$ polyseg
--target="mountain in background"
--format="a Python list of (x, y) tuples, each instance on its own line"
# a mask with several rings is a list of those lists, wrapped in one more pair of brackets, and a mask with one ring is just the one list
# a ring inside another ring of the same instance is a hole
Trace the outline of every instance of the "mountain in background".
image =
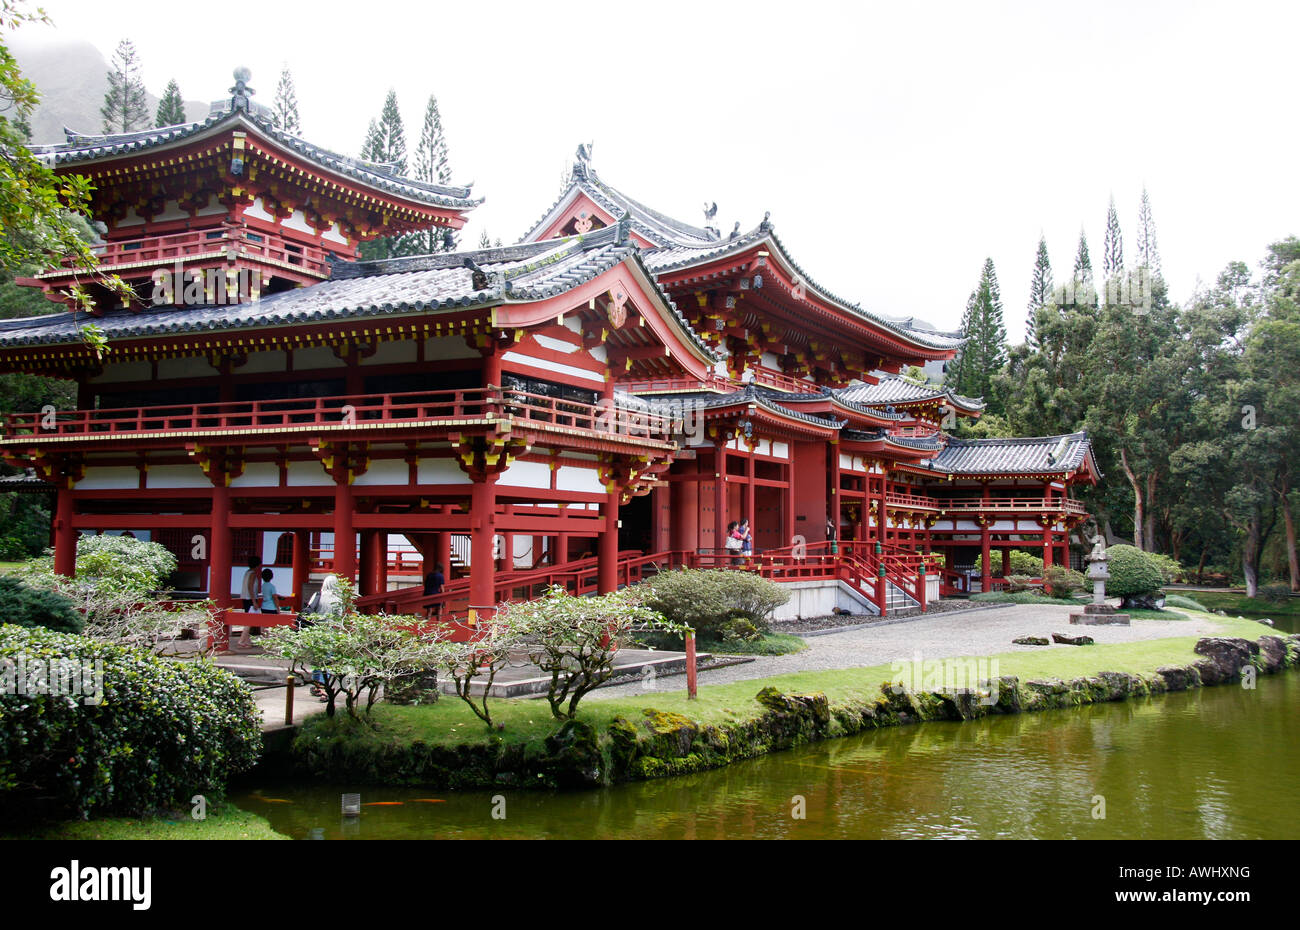
[[(14, 37), (6, 37), (24, 77), (34, 82), (41, 93), (42, 101), (31, 120), (33, 144), (49, 144), (65, 142), (64, 127), (83, 133), (100, 133), (103, 122), (100, 112), (108, 86), (109, 65), (102, 53), (92, 44), (83, 40), (23, 41)], [(186, 118), (191, 121), (207, 118), (210, 103), (185, 100)], [(150, 116), (156, 113), (159, 96), (149, 91), (147, 97)]]

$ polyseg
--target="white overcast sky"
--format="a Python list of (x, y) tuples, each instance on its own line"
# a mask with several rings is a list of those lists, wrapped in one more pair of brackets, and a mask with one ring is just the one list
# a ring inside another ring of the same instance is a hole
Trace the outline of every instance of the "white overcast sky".
[(456, 179), (487, 198), (462, 241), (473, 247), (482, 228), (508, 242), (522, 235), (552, 202), (577, 143), (594, 140), (594, 166), (605, 180), (664, 212), (699, 225), (703, 201), (717, 201), (719, 226), (751, 228), (768, 212), (798, 262), (823, 285), (875, 311), (955, 328), (987, 255), (997, 264), (1011, 342), (1021, 341), (1036, 240), (1045, 232), (1058, 282), (1070, 271), (1081, 225), (1099, 266), (1107, 199), (1114, 194), (1130, 256), (1141, 188), (1150, 190), (1166, 277), (1178, 301), (1235, 259), (1256, 265), (1269, 241), (1300, 232), (1299, 129), (1294, 100), (1300, 8), (1298, 3), (1001, 3), (639, 2), (275, 2), (207, 4), (41, 0), (56, 28), (23, 27), (24, 41), (87, 38), (108, 57), (121, 37), (134, 40), (154, 94), (175, 76), (186, 99), (212, 100), (225, 95), (235, 65), (249, 66), (259, 102), (270, 103), (283, 64), (295, 75), (305, 136), (328, 147), (355, 154), (389, 87), (396, 88), (413, 150), (428, 93), (438, 97)]

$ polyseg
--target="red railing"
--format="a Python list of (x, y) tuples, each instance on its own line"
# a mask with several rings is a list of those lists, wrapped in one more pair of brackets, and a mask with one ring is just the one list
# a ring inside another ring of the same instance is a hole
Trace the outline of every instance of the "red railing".
[[(619, 382), (619, 388), (633, 394), (674, 393), (680, 392), (703, 391), (730, 392), (744, 387), (745, 379), (734, 379), (714, 375), (706, 379), (678, 378), (648, 379)], [(759, 367), (750, 369), (753, 373), (752, 381), (757, 384), (792, 393), (814, 394), (820, 391), (819, 386), (769, 368)]]
[(1082, 502), (1070, 499), (1035, 497), (991, 497), (986, 500), (979, 498), (958, 498), (940, 501), (939, 506), (947, 512), (974, 512), (992, 510), (1033, 511), (1052, 510), (1063, 510), (1074, 513), (1084, 513), (1085, 509)]
[(903, 494), (892, 492), (886, 492), (885, 499), (887, 506), (898, 506), (915, 509), (925, 509), (938, 510), (944, 505), (937, 498), (916, 494)]
[[(220, 228), (202, 229), (167, 235), (110, 241), (93, 247), (92, 251), (98, 256), (102, 270), (110, 271), (116, 266), (139, 263), (160, 264), (197, 255), (233, 252), (299, 267), (316, 276), (329, 277), (329, 265), (326, 251), (317, 247), (289, 242), (279, 235), (255, 232), (246, 228), (225, 226)], [(63, 263), (70, 267), (71, 258)]]
[(217, 430), (273, 432), (289, 428), (334, 427), (362, 427), (451, 424), (508, 419), (520, 425), (544, 429), (554, 427), (604, 435), (619, 434), (638, 439), (668, 441), (678, 424), (671, 417), (605, 404), (585, 404), (509, 389), (476, 389), (184, 405), (9, 414), (4, 416), (4, 439), (33, 435), (97, 438), (144, 436)]

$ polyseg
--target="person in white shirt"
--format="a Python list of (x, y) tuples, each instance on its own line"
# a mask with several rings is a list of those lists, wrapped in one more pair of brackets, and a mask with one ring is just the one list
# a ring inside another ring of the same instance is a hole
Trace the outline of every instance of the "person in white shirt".
[[(259, 609), (262, 600), (261, 559), (255, 556), (249, 558), (248, 569), (243, 577), (241, 584), (241, 598), (244, 611), (248, 612), (254, 610), (254, 605), (258, 605)], [(237, 645), (242, 648), (251, 648), (250, 634), (254, 631), (253, 627), (245, 626), (238, 641)], [(260, 628), (256, 630), (260, 635)]]

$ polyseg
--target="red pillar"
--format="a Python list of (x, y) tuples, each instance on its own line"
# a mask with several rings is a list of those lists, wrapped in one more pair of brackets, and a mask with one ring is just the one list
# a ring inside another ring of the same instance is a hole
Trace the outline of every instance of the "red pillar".
[(1051, 527), (1051, 523), (1044, 524), (1043, 535), (1043, 563), (1044, 571), (1053, 564), (1053, 539)]
[(991, 565), (990, 534), (989, 527), (986, 525), (981, 528), (981, 577), (982, 591), (987, 592), (991, 590)]
[(618, 586), (618, 533), (620, 492), (617, 488), (606, 495), (604, 528), (599, 537), (598, 546), (598, 594), (614, 593)]
[(335, 484), (334, 537), (334, 573), (350, 581), (355, 580), (356, 570), (356, 538), (353, 521), (354, 512), (353, 487), (344, 480)]
[(1011, 565), (1010, 548), (1004, 548), (1001, 550), (1002, 560), (1002, 576), (1005, 577), (1011, 573)]
[(67, 487), (68, 479), (63, 478), (57, 493), (56, 514), (54, 522), (54, 569), (56, 574), (72, 578), (75, 573), (75, 564), (78, 533), (74, 527), (74, 505), (72, 488)]
[(472, 617), (477, 613), (490, 613), (494, 611), (495, 597), (495, 582), (494, 546), (495, 526), (494, 515), (496, 500), (495, 488), (496, 474), (489, 474), (472, 485), (470, 522), (471, 526), (470, 575), (469, 605)]
[[(436, 533), (434, 551), (432, 557), (434, 565), (439, 564), (443, 565), (444, 577), (450, 581), (451, 563), (451, 533), (446, 531)], [(434, 567), (426, 563), (424, 570), (427, 574)]]
[(309, 578), (310, 570), (309, 532), (305, 530), (296, 530), (294, 535), (292, 562), (293, 572), (292, 592), (295, 610), (301, 611), (304, 605), (303, 592)]
[(745, 516), (750, 522), (751, 533), (756, 534), (757, 530), (756, 501), (756, 489), (754, 484), (755, 472), (755, 464), (752, 451), (746, 460)]
[(559, 533), (556, 537), (556, 547), (554, 564), (559, 565), (566, 564), (569, 560), (569, 550), (570, 542), (568, 533)]
[(726, 528), (727, 522), (726, 505), (727, 499), (725, 482), (727, 469), (727, 449), (723, 441), (720, 439), (715, 442), (714, 533), (714, 543), (713, 550), (716, 556), (724, 555), (726, 548)]
[(830, 492), (828, 496), (832, 529), (831, 538), (831, 552), (838, 552), (838, 544), (840, 537), (841, 508), (840, 503), (840, 460), (839, 449), (837, 443), (831, 443), (829, 447), (830, 467)]
[[(784, 491), (782, 518), (785, 540), (784, 545), (794, 545), (794, 537), (797, 533), (795, 527), (793, 465), (788, 463), (785, 467), (785, 478), (786, 484)], [(793, 459), (793, 444), (787, 452)]]

